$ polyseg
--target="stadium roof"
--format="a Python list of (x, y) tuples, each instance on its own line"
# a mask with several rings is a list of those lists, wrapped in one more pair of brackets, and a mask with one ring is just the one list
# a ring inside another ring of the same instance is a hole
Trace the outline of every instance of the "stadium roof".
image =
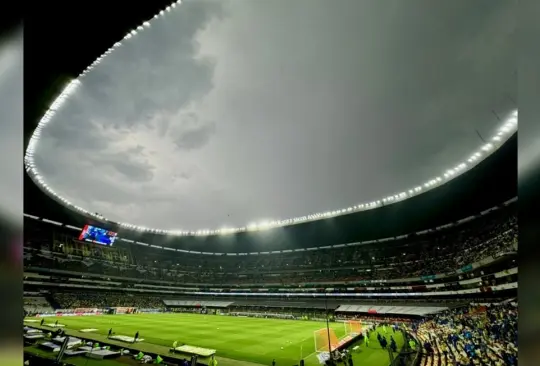
[(489, 209), (517, 196), (517, 138), (515, 134), (504, 146), (474, 169), (467, 172), (449, 183), (428, 192), (405, 201), (375, 209), (329, 219), (257, 232), (248, 232), (222, 236), (175, 237), (161, 234), (143, 233), (83, 216), (72, 211), (52, 199), (38, 188), (27, 175), (25, 179), (25, 213), (41, 218), (49, 219), (64, 224), (80, 227), (87, 223), (118, 231), (119, 238), (126, 238), (157, 246), (180, 248), (186, 250), (216, 252), (248, 252), (316, 247), (393, 237), (433, 228), (455, 222)]
[[(384, 5), (367, 5), (356, 2), (333, 3), (310, 1), (302, 8), (235, 1), (219, 6), (215, 2), (187, 1), (181, 6), (170, 7), (152, 17), (149, 10), (114, 39), (98, 40), (91, 50), (99, 50), (96, 61), (78, 60), (73, 76), (79, 75), (44, 114), (26, 152), (27, 170), (40, 187), (64, 204), (95, 219), (119, 223), (125, 228), (169, 229), (168, 234), (183, 235), (227, 234), (297, 224), (325, 218), (326, 225), (353, 220), (351, 213), (401, 204), (396, 203), (439, 186), (444, 190), (449, 181), (472, 168), (504, 144), (518, 126), (514, 100), (514, 60), (510, 38), (514, 24), (505, 17), (510, 5), (477, 9), (485, 19), (465, 18), (474, 8), (446, 9), (424, 19), (417, 11), (432, 11), (425, 3), (398, 9), (392, 26), (368, 20), (387, 11)], [(308, 14), (322, 12), (328, 28), (301, 22)], [(272, 11), (280, 24), (262, 21)], [(372, 43), (366, 34), (378, 34), (381, 41)], [(346, 14), (367, 14), (363, 22)], [(304, 42), (306, 34), (318, 41), (312, 44)], [(349, 41), (339, 48), (334, 40)]]

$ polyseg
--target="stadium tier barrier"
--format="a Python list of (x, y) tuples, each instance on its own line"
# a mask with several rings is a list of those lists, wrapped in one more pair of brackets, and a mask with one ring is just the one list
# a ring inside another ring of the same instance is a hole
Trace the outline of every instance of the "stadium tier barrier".
[(226, 314), (230, 315), (228, 316), (247, 317), (264, 318), (285, 319), (293, 320), (300, 319), (300, 317), (295, 316), (291, 314), (269, 313), (247, 312), (230, 312)]
[(91, 308), (62, 309), (51, 310), (47, 309), (42, 309), (45, 311), (39, 311), (29, 314), (29, 316), (34, 317), (58, 317), (81, 316), (89, 316), (109, 314), (123, 314), (146, 313), (161, 313), (165, 311), (162, 309), (138, 309), (134, 307), (126, 307), (122, 308), (107, 308), (103, 309)]
[(204, 307), (225, 308), (233, 304), (233, 301), (196, 301), (174, 300), (170, 300), (164, 299), (163, 302), (166, 306), (183, 307), (197, 307), (199, 308)]
[(165, 311), (162, 309), (139, 309), (138, 308), (137, 313), (161, 313)]
[(59, 317), (80, 316), (92, 316), (105, 314), (105, 312), (101, 310), (91, 311), (82, 311), (78, 309), (59, 309), (52, 312), (46, 312), (33, 314), (33, 316), (42, 318), (49, 317)]

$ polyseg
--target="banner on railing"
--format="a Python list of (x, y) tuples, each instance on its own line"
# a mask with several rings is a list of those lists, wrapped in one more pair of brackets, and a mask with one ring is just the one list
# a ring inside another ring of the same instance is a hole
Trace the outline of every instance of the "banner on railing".
[(137, 309), (134, 307), (116, 307), (115, 310), (115, 314), (131, 314), (135, 313)]

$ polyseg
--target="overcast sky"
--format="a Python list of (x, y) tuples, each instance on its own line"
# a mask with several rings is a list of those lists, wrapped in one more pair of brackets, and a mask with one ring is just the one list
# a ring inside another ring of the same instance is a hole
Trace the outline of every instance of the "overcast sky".
[(287, 218), (346, 207), (376, 199), (414, 187), (468, 157), (482, 144), (475, 130), (488, 139), (500, 125), (492, 111), (503, 117), (516, 106), (516, 71), (513, 36), (515, 25), (514, 2), (506, 0), (410, 1), (311, 0), (223, 1), (194, 0), (185, 2), (115, 51), (82, 80), (82, 86), (46, 128), (36, 154), (36, 165), (51, 187), (74, 203), (112, 219), (155, 228), (193, 230), (245, 225), (253, 221)]

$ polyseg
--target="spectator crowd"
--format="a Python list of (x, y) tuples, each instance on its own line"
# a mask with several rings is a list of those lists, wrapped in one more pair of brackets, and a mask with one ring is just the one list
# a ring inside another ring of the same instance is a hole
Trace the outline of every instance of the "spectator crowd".
[(165, 307), (163, 302), (159, 297), (140, 295), (133, 295), (121, 293), (107, 293), (85, 292), (67, 292), (63, 293), (57, 293), (52, 296), (60, 308), (64, 309), (85, 308), (97, 308), (101, 309), (113, 307), (134, 307), (140, 309), (162, 309)]
[(518, 362), (518, 316), (517, 303), (509, 302), (503, 304), (493, 305), (479, 305), (449, 310), (438, 315), (413, 327), (415, 333), (418, 339), (423, 346), (424, 355), (423, 360), (423, 365), (435, 365), (470, 366), (474, 365), (491, 366), (516, 366)]
[[(517, 221), (514, 215), (499, 215), (492, 217), (488, 215), (458, 226), (441, 231), (388, 242), (383, 245), (379, 243), (318, 250), (264, 255), (236, 256), (180, 253), (139, 246), (102, 249), (99, 257), (93, 256), (96, 252), (81, 249), (77, 251), (69, 243), (51, 244), (43, 241), (27, 242), (25, 246), (25, 268), (49, 268), (119, 277), (167, 281), (182, 284), (238, 284), (247, 283), (284, 284), (330, 282), (373, 281), (428, 276), (455, 271), (484, 259), (517, 252)], [(111, 250), (119, 250), (115, 255), (101, 254)], [(107, 259), (122, 257), (123, 261)]]

